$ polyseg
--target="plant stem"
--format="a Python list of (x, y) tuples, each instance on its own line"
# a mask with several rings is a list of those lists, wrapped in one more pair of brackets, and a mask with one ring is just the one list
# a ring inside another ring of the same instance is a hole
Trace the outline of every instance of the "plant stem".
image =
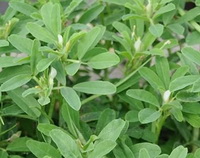
[(51, 119), (52, 118), (55, 104), (56, 100), (56, 98), (54, 97), (52, 97), (52, 102), (51, 100), (50, 105), (48, 115)]
[(164, 113), (164, 115), (162, 116), (156, 121), (152, 123), (152, 132), (156, 134), (157, 138), (155, 143), (159, 143), (158, 142), (162, 128), (165, 122), (169, 115), (169, 113)]
[(131, 73), (123, 79), (116, 84), (117, 88), (118, 87), (124, 83), (129, 79), (137, 72), (145, 65), (153, 58), (150, 57), (149, 59), (144, 62), (144, 63)]
[[(116, 87), (118, 87), (124, 83), (129, 79), (137, 72), (152, 59), (152, 57), (151, 57), (140, 66), (135, 70), (123, 79), (116, 84)], [(94, 99), (98, 98), (98, 97), (102, 95), (93, 95), (89, 97), (82, 101), (82, 105), (83, 105)]]
[[(200, 132), (199, 134), (199, 128), (193, 128), (193, 133), (192, 142), (198, 141), (199, 137)], [(192, 147), (192, 151), (195, 152), (195, 151), (198, 147), (193, 143)]]
[(81, 102), (82, 104), (83, 105), (90, 101), (99, 97), (100, 96), (102, 95), (93, 95), (91, 96), (86, 99), (85, 99)]

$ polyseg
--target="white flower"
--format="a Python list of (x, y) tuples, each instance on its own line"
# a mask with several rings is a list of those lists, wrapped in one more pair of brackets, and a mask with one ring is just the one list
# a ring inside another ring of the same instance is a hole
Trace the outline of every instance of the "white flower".
[(59, 33), (58, 38), (58, 42), (62, 47), (63, 43), (63, 38)]
[(140, 36), (134, 44), (134, 47), (137, 53), (139, 51), (141, 46), (141, 43)]
[(51, 69), (49, 76), (49, 83), (52, 87), (53, 83), (53, 81), (57, 74), (56, 68), (55, 70), (52, 66)]
[(163, 97), (164, 102), (168, 102), (171, 94), (172, 93), (168, 90), (164, 92)]

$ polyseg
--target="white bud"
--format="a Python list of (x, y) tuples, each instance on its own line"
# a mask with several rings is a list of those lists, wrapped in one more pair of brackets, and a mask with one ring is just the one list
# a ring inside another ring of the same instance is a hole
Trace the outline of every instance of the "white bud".
[(52, 87), (53, 85), (53, 81), (57, 74), (56, 68), (55, 70), (52, 66), (51, 69), (49, 76), (49, 83)]
[(172, 93), (168, 90), (164, 92), (163, 97), (164, 102), (168, 102), (171, 94)]
[(55, 68), (51, 67), (50, 76), (49, 74), (50, 78), (55, 78), (57, 74), (57, 72)]
[(58, 43), (61, 45), (63, 45), (63, 38), (59, 33), (58, 38)]
[(136, 26), (134, 24), (133, 29), (131, 36), (133, 38), (135, 36), (135, 32)]
[(134, 47), (136, 51), (136, 52), (140, 50), (141, 44), (140, 36), (134, 44)]

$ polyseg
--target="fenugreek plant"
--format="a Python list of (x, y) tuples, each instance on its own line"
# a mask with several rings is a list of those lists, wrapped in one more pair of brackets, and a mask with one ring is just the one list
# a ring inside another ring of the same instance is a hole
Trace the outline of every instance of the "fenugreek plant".
[(199, 46), (200, 42), (200, 0), (67, 0), (38, 0), (34, 1), (28, 0), (8, 0), (9, 6), (5, 13), (0, 16), (0, 98), (1, 102), (0, 113), (0, 158), (200, 158), (199, 130), (200, 126), (200, 76), (199, 72), (200, 60)]

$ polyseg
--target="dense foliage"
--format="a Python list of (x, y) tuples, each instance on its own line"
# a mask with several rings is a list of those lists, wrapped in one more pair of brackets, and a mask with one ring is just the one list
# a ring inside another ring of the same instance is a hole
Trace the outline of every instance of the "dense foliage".
[(199, 129), (200, 125), (200, 54), (199, 50), (200, 36), (200, 0), (92, 0), (11, 0), (5, 14), (0, 15), (0, 96), (1, 100), (0, 115), (0, 158), (145, 158), (200, 158), (200, 153)]

